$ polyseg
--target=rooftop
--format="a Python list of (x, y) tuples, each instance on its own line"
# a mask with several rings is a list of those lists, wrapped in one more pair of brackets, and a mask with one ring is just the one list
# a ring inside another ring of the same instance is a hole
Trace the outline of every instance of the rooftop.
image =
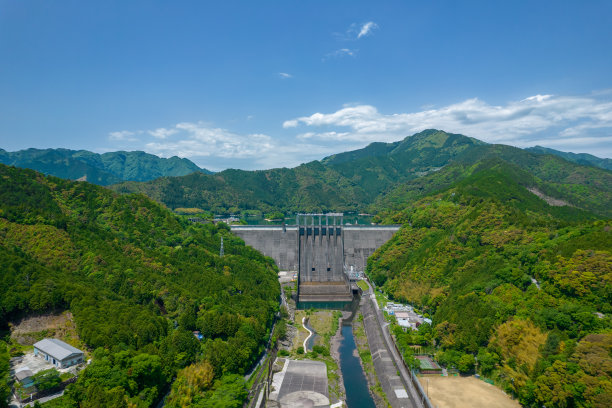
[(22, 381), (27, 378), (31, 377), (34, 375), (32, 371), (27, 367), (24, 367), (15, 373), (15, 376), (17, 380), (21, 382)]
[(34, 347), (56, 358), (57, 359), (62, 360), (72, 355), (77, 354), (83, 354), (83, 351), (80, 350), (58, 339), (48, 338), (40, 341), (34, 344)]

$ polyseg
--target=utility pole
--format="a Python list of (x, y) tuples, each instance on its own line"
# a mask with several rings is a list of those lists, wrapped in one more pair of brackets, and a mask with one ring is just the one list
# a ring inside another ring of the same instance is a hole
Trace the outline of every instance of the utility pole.
[(221, 236), (220, 254), (220, 257), (223, 257), (224, 255), (224, 249), (223, 236)]

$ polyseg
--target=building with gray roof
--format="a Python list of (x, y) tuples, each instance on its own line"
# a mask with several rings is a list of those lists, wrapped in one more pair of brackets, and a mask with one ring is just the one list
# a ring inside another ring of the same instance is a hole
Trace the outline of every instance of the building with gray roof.
[(16, 380), (20, 382), (24, 388), (25, 388), (29, 387), (33, 385), (33, 381), (31, 377), (34, 375), (32, 371), (26, 366), (27, 367), (23, 367), (15, 372), (15, 376)]
[(83, 362), (84, 352), (58, 339), (46, 338), (34, 344), (34, 354), (39, 357), (44, 359), (59, 368), (66, 368), (79, 363)]

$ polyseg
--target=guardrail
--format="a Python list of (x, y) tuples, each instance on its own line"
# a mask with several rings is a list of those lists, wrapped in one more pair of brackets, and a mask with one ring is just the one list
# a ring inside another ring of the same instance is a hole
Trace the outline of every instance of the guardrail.
[(410, 370), (411, 381), (412, 381), (417, 391), (417, 392), (421, 398), (421, 401), (425, 407), (426, 408), (434, 408), (422, 387), (416, 376), (412, 370)]

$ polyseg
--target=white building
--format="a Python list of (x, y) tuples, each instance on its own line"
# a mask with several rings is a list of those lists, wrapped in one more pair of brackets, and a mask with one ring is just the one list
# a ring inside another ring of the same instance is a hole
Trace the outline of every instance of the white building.
[(65, 368), (83, 362), (84, 352), (60, 340), (47, 338), (40, 341), (34, 344), (34, 355), (44, 359), (59, 368)]

